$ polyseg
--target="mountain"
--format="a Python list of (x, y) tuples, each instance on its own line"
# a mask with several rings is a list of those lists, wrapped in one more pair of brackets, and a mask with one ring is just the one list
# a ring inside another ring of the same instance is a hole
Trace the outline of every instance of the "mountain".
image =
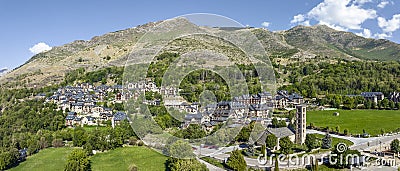
[(354, 57), (359, 59), (372, 60), (400, 60), (400, 45), (390, 41), (381, 39), (379, 40), (361, 37), (349, 32), (338, 31), (324, 25), (317, 25), (311, 27), (301, 26), (297, 26), (289, 30), (282, 33), (287, 43), (300, 49), (308, 51), (314, 54), (323, 56), (346, 57)]
[[(21, 66), (13, 70), (0, 78), (0, 83), (9, 87), (34, 86), (43, 86), (56, 84), (62, 81), (66, 73), (81, 68), (91, 71), (110, 66), (124, 66), (128, 55), (134, 47), (136, 43), (143, 35), (160, 22), (151, 22), (146, 24), (124, 30), (117, 31), (94, 37), (90, 40), (78, 40), (68, 44), (53, 48), (49, 51), (37, 54)], [(264, 47), (270, 58), (298, 61), (294, 59), (309, 59), (320, 60), (340, 58), (350, 60), (379, 60), (383, 61), (400, 59), (400, 45), (386, 40), (378, 40), (361, 37), (349, 32), (338, 31), (323, 25), (317, 25), (315, 26), (297, 26), (287, 30), (276, 32), (272, 32), (268, 30), (259, 28), (241, 28), (233, 29), (200, 27), (211, 32), (238, 34), (250, 30), (259, 40)], [(240, 63), (242, 53), (235, 53), (235, 47), (217, 38), (205, 37), (200, 40), (189, 37), (175, 40), (163, 51), (171, 51), (179, 53), (190, 51), (197, 48), (188, 48), (187, 45), (195, 46), (223, 53), (230, 52), (227, 50), (234, 50), (227, 55)], [(187, 24), (189, 21), (185, 19), (175, 19), (174, 25)], [(137, 59), (137, 63), (150, 62)], [(169, 25), (165, 28), (160, 30), (167, 32)]]

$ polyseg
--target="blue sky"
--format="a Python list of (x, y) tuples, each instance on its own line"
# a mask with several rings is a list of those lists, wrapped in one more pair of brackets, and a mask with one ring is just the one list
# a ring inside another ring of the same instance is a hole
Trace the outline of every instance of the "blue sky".
[(77, 40), (88, 40), (95, 36), (104, 34), (108, 32), (129, 28), (152, 21), (157, 21), (192, 13), (212, 13), (222, 15), (234, 19), (242, 24), (257, 27), (265, 27), (272, 31), (288, 29), (299, 24), (305, 25), (324, 24), (337, 29), (353, 32), (366, 37), (377, 38), (384, 38), (400, 43), (400, 3), (396, 0), (261, 0), (257, 1), (251, 0), (243, 1), (221, 0), (203, 0), (199, 1), (189, 0), (178, 0), (142, 1), (136, 2), (129, 0), (124, 1), (120, 0), (109, 1), (101, 0), (63, 0), (36, 0), (32, 1), (26, 0), (0, 0), (0, 20), (2, 24), (0, 28), (0, 68), (13, 68), (22, 64), (36, 53), (48, 48), (65, 44)]

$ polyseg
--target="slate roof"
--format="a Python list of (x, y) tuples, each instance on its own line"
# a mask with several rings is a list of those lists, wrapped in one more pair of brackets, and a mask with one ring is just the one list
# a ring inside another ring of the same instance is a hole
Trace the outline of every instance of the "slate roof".
[(381, 92), (363, 92), (362, 91), (361, 96), (366, 97), (370, 97), (381, 96), (384, 94)]
[(265, 144), (265, 142), (267, 135), (271, 134), (271, 133), (275, 135), (278, 138), (283, 138), (287, 136), (291, 136), (295, 134), (290, 130), (290, 129), (286, 127), (281, 127), (283, 128), (268, 128), (258, 136), (261, 137), (256, 141), (258, 145), (259, 144)]
[(118, 111), (118, 113), (117, 111), (114, 115), (114, 119), (113, 117), (114, 121), (121, 121), (127, 119), (127, 116), (125, 112)]

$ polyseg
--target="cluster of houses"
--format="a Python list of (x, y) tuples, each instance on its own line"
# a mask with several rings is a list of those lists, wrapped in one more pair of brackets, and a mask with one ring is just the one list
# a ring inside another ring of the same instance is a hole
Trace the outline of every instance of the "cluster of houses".
[[(87, 125), (100, 125), (105, 121), (111, 121), (113, 125), (118, 124), (121, 120), (128, 119), (125, 113), (121, 111), (115, 111), (103, 104), (112, 103), (122, 103), (132, 98), (137, 99), (140, 95), (147, 91), (157, 92), (161, 94), (165, 97), (176, 96), (178, 93), (178, 89), (165, 87), (161, 88), (158, 88), (155, 83), (147, 80), (134, 83), (128, 83), (125, 87), (121, 85), (116, 85), (112, 86), (104, 85), (95, 86), (88, 83), (82, 83), (71, 86), (67, 86), (60, 88), (54, 92), (52, 96), (46, 98), (45, 101), (47, 103), (51, 102), (57, 104), (59, 109), (67, 113), (65, 120), (65, 125), (69, 127), (80, 125), (80, 126)], [(161, 100), (156, 99), (154, 100), (148, 100), (144, 102), (145, 104), (159, 105)], [(44, 98), (45, 94), (39, 94), (37, 97)], [(123, 91), (128, 90), (130, 91)]]
[[(198, 124), (207, 131), (212, 131), (215, 126), (226, 121), (231, 121), (229, 127), (236, 127), (246, 125), (253, 121), (258, 122), (266, 127), (272, 123), (272, 108), (292, 108), (304, 103), (303, 97), (296, 93), (290, 94), (286, 91), (278, 91), (276, 95), (266, 92), (250, 95), (243, 95), (235, 97), (230, 101), (223, 101), (202, 106), (199, 102), (190, 103), (183, 100), (172, 100), (175, 99), (182, 99), (179, 95), (179, 89), (175, 88), (167, 87), (158, 88), (155, 83), (149, 80), (133, 83), (129, 83), (124, 86), (120, 85), (109, 86), (105, 85), (95, 86), (87, 83), (77, 84), (73, 86), (68, 86), (60, 88), (51, 96), (46, 98), (45, 101), (54, 103), (58, 105), (59, 109), (67, 113), (65, 120), (65, 126), (70, 127), (89, 125), (102, 125), (109, 120), (113, 126), (119, 124), (120, 122), (129, 118), (125, 112), (121, 111), (116, 111), (108, 107), (104, 104), (113, 104), (125, 102), (130, 99), (137, 99), (146, 92), (156, 92), (160, 94), (164, 97), (163, 105), (167, 108), (172, 108), (186, 114), (182, 123), (182, 128), (186, 128), (191, 124)], [(156, 99), (152, 100), (145, 100), (144, 103), (150, 105), (161, 105), (161, 99)], [(285, 132), (289, 132), (286, 127)], [(270, 134), (274, 131), (270, 129)]]
[(111, 100), (114, 103), (120, 103), (130, 97), (129, 93), (123, 94), (121, 85), (109, 86), (105, 85), (95, 86), (87, 83), (83, 83), (72, 86), (67, 86), (59, 89), (50, 97), (46, 98), (45, 102), (52, 102), (58, 105), (59, 109), (68, 113), (65, 119), (65, 126), (70, 127), (88, 125), (100, 125), (106, 121), (111, 121), (113, 126), (123, 120), (127, 118), (126, 113), (119, 111), (115, 112), (110, 108), (106, 107), (102, 105), (97, 105), (100, 103), (104, 104)]
[[(136, 99), (145, 92), (156, 92), (165, 97), (164, 104), (166, 108), (173, 108), (185, 113), (187, 113), (181, 127), (186, 127), (191, 124), (201, 124), (206, 130), (210, 130), (216, 125), (229, 119), (236, 119), (238, 124), (244, 124), (247, 122), (255, 121), (267, 124), (271, 122), (272, 108), (284, 108), (291, 107), (304, 103), (303, 97), (295, 93), (290, 94), (286, 91), (279, 91), (275, 96), (268, 92), (264, 92), (252, 95), (244, 95), (232, 98), (232, 101), (225, 101), (208, 105), (202, 107), (198, 102), (190, 103), (183, 100), (169, 100), (179, 98), (179, 89), (170, 87), (157, 87), (155, 83), (150, 80), (146, 80), (133, 83), (127, 83), (125, 86), (119, 85), (110, 86), (106, 85), (95, 86), (88, 83), (83, 83), (60, 88), (51, 96), (45, 99), (46, 102), (52, 102), (58, 105), (59, 109), (68, 113), (65, 119), (65, 126), (72, 127), (78, 125), (100, 125), (106, 121), (110, 121), (114, 124), (128, 118), (123, 111), (114, 111), (102, 104), (113, 103), (121, 103), (130, 99)], [(145, 100), (144, 103), (151, 105), (161, 105), (161, 99), (155, 99), (153, 100)]]
[[(304, 102), (303, 97), (297, 94), (290, 94), (286, 91), (279, 91), (277, 95), (273, 96), (270, 92), (264, 92), (256, 94), (250, 95), (244, 95), (232, 98), (232, 101), (224, 101), (213, 104), (207, 105), (200, 111), (197, 103), (190, 105), (184, 104), (176, 107), (179, 109), (196, 109), (192, 112), (188, 112), (184, 119), (182, 126), (184, 128), (192, 124), (200, 124), (204, 129), (208, 131), (212, 130), (215, 126), (230, 119), (234, 121), (231, 125), (244, 125), (249, 123), (253, 121), (258, 122), (267, 127), (272, 121), (272, 109), (277, 107), (282, 108), (293, 107), (301, 104)], [(189, 110), (185, 110), (186, 112)]]

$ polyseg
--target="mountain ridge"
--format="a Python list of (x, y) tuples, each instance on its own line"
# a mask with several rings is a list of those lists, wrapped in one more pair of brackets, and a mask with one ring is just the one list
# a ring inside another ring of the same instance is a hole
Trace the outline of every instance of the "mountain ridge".
[[(28, 86), (26, 87), (51, 85), (59, 83), (62, 81), (66, 73), (79, 68), (84, 68), (91, 71), (110, 66), (124, 66), (127, 56), (134, 47), (137, 41), (147, 32), (162, 21), (151, 22), (131, 28), (112, 32), (99, 36), (95, 36), (89, 40), (77, 40), (61, 46), (54, 47), (50, 50), (46, 52), (40, 53), (34, 56), (21, 66), (12, 70), (0, 78), (0, 84), (15, 87)], [(400, 58), (400, 45), (390, 41), (382, 39), (373, 39), (361, 37), (353, 33), (335, 30), (324, 25), (306, 26), (299, 25), (287, 30), (276, 32), (272, 32), (266, 29), (258, 28), (224, 29), (220, 27), (220, 31), (226, 31), (235, 32), (244, 29), (250, 30), (259, 40), (264, 47), (270, 58), (283, 58), (290, 60), (293, 58), (308, 58), (318, 60), (322, 59), (317, 57), (324, 57), (328, 59), (334, 59), (339, 58), (349, 60), (367, 60), (398, 61)], [(216, 41), (208, 44), (218, 46), (220, 42)], [(207, 28), (211, 30), (215, 28)]]

